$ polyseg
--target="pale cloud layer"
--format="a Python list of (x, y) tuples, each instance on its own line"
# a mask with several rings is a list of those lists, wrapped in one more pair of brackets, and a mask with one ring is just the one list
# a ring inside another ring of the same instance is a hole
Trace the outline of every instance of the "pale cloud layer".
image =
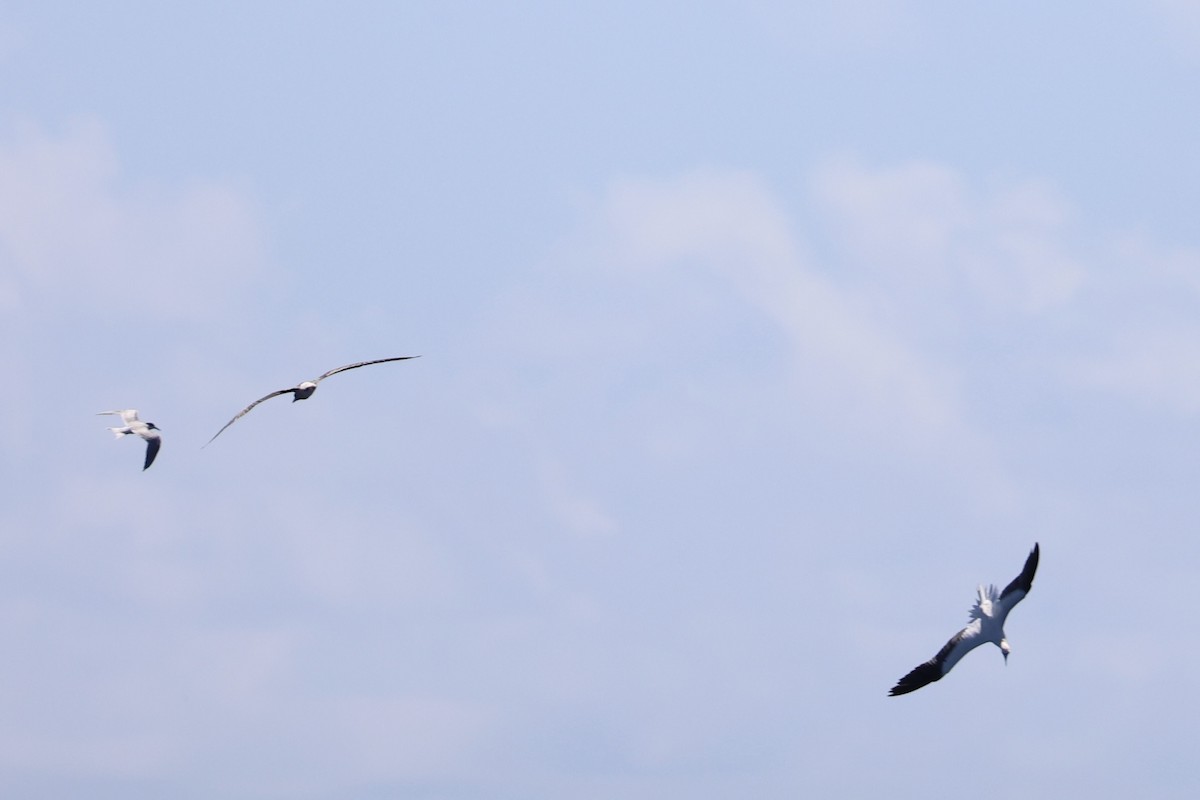
[(119, 159), (100, 122), (85, 119), (54, 135), (28, 123), (16, 125), (0, 136), (0, 302), (13, 311), (84, 314), (90, 317), (125, 314), (150, 322), (203, 319), (220, 299), (228, 299), (263, 279), (264, 259), (262, 235), (252, 204), (234, 188), (217, 183), (198, 184), (180, 189), (131, 180), (123, 174)]
[(602, 212), (613, 236), (615, 256), (641, 268), (669, 270), (672, 286), (716, 279), (719, 292), (733, 292), (764, 314), (789, 341), (795, 359), (791, 366), (807, 400), (852, 416), (853, 424), (863, 424), (882, 435), (909, 431), (916, 439), (940, 438), (948, 429), (960, 434), (963, 422), (950, 377), (911, 348), (899, 333), (873, 317), (868, 302), (825, 276), (797, 238), (796, 224), (787, 218), (778, 201), (757, 177), (743, 173), (698, 173), (673, 181), (620, 181), (608, 191)]
[[(731, 766), (718, 785), (742, 788), (771, 766), (789, 761), (818, 776), (841, 758), (834, 744), (807, 756), (777, 705), (813, 707), (823, 726), (839, 713), (819, 704), (812, 680), (845, 700), (875, 669), (927, 638), (934, 648), (959, 616), (939, 606), (897, 607), (882, 557), (848, 560), (840, 548), (909, 546), (908, 533), (879, 527), (908, 513), (881, 486), (928, 499), (949, 492), (965, 519), (1027, 520), (1047, 502), (1038, 476), (1013, 467), (1011, 438), (1025, 438), (978, 396), (987, 369), (935, 340), (947, 327), (924, 311), (930, 303), (983, 310), (955, 317), (955, 333), (970, 342), (996, 327), (1073, 325), (1100, 336), (1083, 355), (1059, 337), (1029, 348), (1036, 365), (1011, 368), (1009, 380), (1051, 377), (1050, 393), (1071, 385), (1169, 403), (1196, 392), (1195, 378), (1165, 378), (1187, 349), (1132, 334), (1142, 317), (1127, 314), (1111, 332), (1091, 321), (1096, 296), (1111, 301), (1133, 260), (1146, 263), (1156, 294), (1195, 290), (1190, 253), (1128, 237), (1105, 263), (1077, 245), (1088, 220), (1042, 181), (992, 185), (933, 161), (870, 169), (843, 159), (815, 164), (803, 203), (788, 204), (772, 182), (750, 171), (706, 169), (665, 178), (623, 177), (598, 188), (532, 276), (505, 292), (461, 344), (496, 361), (443, 378), (440, 391), (406, 405), (424, 432), (401, 420), (407, 479), (373, 442), (390, 437), (370, 395), (322, 390), (321, 404), (279, 405), (211, 453), (171, 452), (187, 483), (147, 492), (129, 481), (170, 475), (77, 476), (49, 496), (53, 511), (32, 528), (17, 510), (5, 512), (9, 556), (36, 575), (51, 552), (67, 578), (111, 560), (104, 576), (83, 582), (134, 615), (121, 623), (19, 584), (0, 609), (19, 648), (61, 660), (50, 673), (41, 656), (25, 655), (5, 667), (10, 685), (44, 674), (71, 685), (90, 722), (76, 727), (55, 710), (36, 733), (5, 733), (12, 768), (48, 773), (76, 770), (120, 783), (189, 776), (196, 787), (257, 793), (456, 782), (464, 761), (481, 765), (464, 784), (567, 788), (588, 758), (657, 776), (634, 785), (608, 775), (591, 782), (647, 797), (685, 784), (665, 776), (716, 760)], [(1098, 652), (1094, 636), (1063, 645), (1077, 670), (1097, 658), (1103, 678), (1133, 692), (1159, 674)], [(807, 498), (797, 489), (827, 469), (865, 494), (857, 524), (832, 536), (846, 500)], [(1020, 656), (1030, 671), (1063, 617), (1049, 588), (1039, 623), (1023, 624)], [(849, 686), (811, 659), (810, 640), (855, 656)], [(375, 435), (343, 451), (334, 409), (351, 405)], [(265, 447), (290, 422), (315, 428), (283, 464)], [(1113, 744), (1108, 736), (1075, 743), (1068, 756), (1077, 768), (1093, 768)], [(770, 505), (740, 505), (769, 488), (775, 473), (788, 504), (783, 527)], [(983, 558), (967, 547), (952, 560), (967, 598)], [(959, 532), (927, 531), (922, 546), (959, 547)], [(37, 692), (16, 709), (25, 717), (46, 713), (47, 696)], [(995, 550), (1001, 555), (1047, 533), (1020, 531)], [(1050, 258), (997, 257), (1014, 240)], [(73, 631), (71, 642), (39, 643), (44, 629)], [(1054, 292), (1038, 294), (1046, 272), (1068, 275)], [(209, 778), (209, 763), (236, 763), (230, 777)], [(765, 726), (781, 738), (769, 748), (754, 744)], [(934, 563), (913, 584), (945, 577)], [(253, 765), (234, 756), (249, 746), (258, 754)], [(315, 447), (329, 463), (298, 458)], [(537, 742), (568, 741), (545, 755)], [(219, 491), (197, 507), (194, 494)]]
[(923, 161), (874, 171), (848, 159), (826, 164), (815, 177), (815, 194), (831, 213), (843, 247), (876, 286), (901, 295), (915, 287), (948, 306), (971, 301), (992, 312), (1039, 313), (1067, 303), (1083, 284), (1084, 270), (1076, 255), (1070, 253), (1072, 208), (1050, 187), (1038, 181), (1028, 181), (987, 191), (968, 186), (964, 177), (948, 166)]
[(1044, 180), (1030, 179), (1004, 184), (971, 185), (964, 175), (946, 165), (924, 162), (874, 170), (843, 158), (823, 166), (813, 180), (819, 215), (830, 221), (835, 240), (864, 303), (933, 350), (926, 358), (957, 349), (947, 342), (973, 340), (992, 331), (1023, 326), (1044, 341), (1028, 357), (1052, 370), (1047, 376), (1057, 382), (1081, 381), (1088, 387), (1193, 414), (1200, 405), (1196, 376), (1197, 360), (1190, 352), (1200, 332), (1192, 322), (1199, 297), (1200, 261), (1194, 249), (1154, 244), (1135, 230), (1089, 230), (1076, 207)]
[[(1006, 782), (1029, 798), (1194, 797), (1198, 650), (1178, 620), (1199, 558), (1194, 497), (1200, 249), (1185, 213), (1194, 192), (1182, 102), (1193, 59), (1160, 53), (1167, 18), (1184, 31), (1191, 4), (1095, 9), (1028, 3), (955, 6), (867, 0), (689, 10), (641, 4), (538, 4), (534, 10), (381, 3), (344, 7), (261, 5), (90, 9), (70, 2), (18, 5), (0, 23), (0, 61), (23, 78), (0, 87), (0, 445), (6, 499), (0, 510), (0, 795), (19, 797), (573, 798), (934, 797), (986, 739)], [(1044, 554), (1035, 590), (1008, 622), (1014, 657), (975, 652), (945, 680), (904, 699), (885, 691), (964, 623), (976, 583), (1010, 580), (1035, 540)], [(218, 427), (253, 398), (350, 360), (421, 353), (421, 359), (338, 375), (302, 404), (272, 399), (202, 450)], [(140, 442), (113, 440), (97, 410), (136, 405), (165, 430), (159, 462), (142, 473)], [(1080, 623), (1079, 604), (1104, 610), (1103, 624)]]
[(1191, 417), (1200, 413), (1200, 357), (1197, 353), (1197, 344), (1200, 340), (1200, 324), (1157, 325), (1153, 329), (1119, 334), (1104, 355), (1080, 363), (1077, 374), (1082, 383), (1092, 385), (1101, 390), (1132, 399), (1156, 408)]

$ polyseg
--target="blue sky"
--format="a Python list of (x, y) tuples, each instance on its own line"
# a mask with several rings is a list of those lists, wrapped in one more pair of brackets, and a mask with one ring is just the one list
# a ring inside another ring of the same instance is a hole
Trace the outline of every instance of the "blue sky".
[[(1188, 610), (1196, 563), (1200, 310), (1199, 3), (760, 3), (121, 3), (6, 3), (0, 18), (0, 353), (7, 372), (0, 437), (0, 637), (0, 794), (21, 798), (570, 798), (939, 796), (952, 772), (991, 758), (989, 778), (1028, 797), (1195, 797), (1199, 650)], [(943, 681), (900, 699), (886, 691), (965, 622), (976, 583), (1010, 581), (1035, 540), (1043, 551), (1034, 591), (1009, 620), (1009, 665), (990, 647), (970, 655)], [(202, 451), (207, 439), (250, 400), (351, 361), (419, 353), (423, 358), (336, 375), (306, 403), (266, 402)], [(159, 462), (142, 474), (140, 442), (112, 440), (96, 411), (130, 406), (164, 429)]]

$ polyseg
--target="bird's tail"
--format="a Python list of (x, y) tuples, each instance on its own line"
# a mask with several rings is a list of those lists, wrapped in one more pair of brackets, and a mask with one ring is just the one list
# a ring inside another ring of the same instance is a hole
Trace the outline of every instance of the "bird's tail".
[(116, 439), (120, 439), (126, 434), (130, 432), (127, 428), (113, 427), (107, 428), (113, 432)]
[(986, 586), (980, 583), (977, 588), (977, 599), (970, 610), (969, 615), (971, 619), (982, 619), (983, 617), (992, 615), (993, 604), (998, 600), (999, 595), (998, 591), (994, 585)]

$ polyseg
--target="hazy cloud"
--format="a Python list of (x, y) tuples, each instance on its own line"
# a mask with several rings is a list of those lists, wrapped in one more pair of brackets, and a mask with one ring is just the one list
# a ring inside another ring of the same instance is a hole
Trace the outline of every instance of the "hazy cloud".
[(918, 162), (873, 170), (849, 158), (827, 162), (815, 175), (812, 188), (829, 221), (839, 247), (851, 259), (852, 271), (874, 287), (876, 301), (886, 305), (891, 297), (912, 305), (909, 313), (924, 314), (930, 311), (936, 320), (949, 308), (978, 307), (993, 313), (1041, 313), (1068, 302), (1084, 282), (1086, 271), (1070, 247), (1074, 210), (1052, 188), (1036, 180), (1013, 183), (990, 190), (971, 186), (964, 177), (946, 165)]
[(668, 271), (674, 283), (715, 282), (717, 293), (731, 293), (760, 311), (788, 341), (803, 406), (815, 400), (830, 417), (845, 414), (885, 436), (909, 440), (966, 434), (953, 374), (922, 355), (884, 317), (875, 315), (869, 297), (832, 278), (838, 270), (819, 263), (808, 253), (797, 231), (804, 226), (788, 217), (778, 199), (753, 175), (736, 172), (692, 173), (671, 181), (625, 180), (613, 184), (605, 195), (603, 210), (615, 258), (635, 268)]
[(56, 135), (28, 123), (13, 125), (0, 139), (0, 304), (45, 313), (132, 314), (151, 320), (203, 318), (216, 303), (261, 280), (265, 271), (263, 238), (253, 205), (236, 187), (205, 181), (181, 188), (132, 181), (122, 173), (120, 158), (101, 123), (84, 119)]

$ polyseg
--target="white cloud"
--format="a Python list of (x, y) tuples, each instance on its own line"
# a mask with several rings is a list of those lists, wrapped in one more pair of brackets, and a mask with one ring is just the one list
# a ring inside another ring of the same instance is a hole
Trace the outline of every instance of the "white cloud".
[(899, 298), (922, 316), (930, 310), (924, 306), (981, 308), (991, 313), (1041, 313), (1069, 302), (1085, 281), (1084, 268), (1068, 247), (1074, 210), (1049, 186), (1033, 180), (1006, 186), (989, 193), (971, 187), (965, 177), (943, 165), (921, 161), (875, 171), (844, 157), (827, 163), (816, 172), (812, 187), (820, 206), (829, 216), (836, 241), (866, 283), (875, 285), (875, 302), (886, 305)]
[(616, 258), (640, 269), (669, 270), (679, 283), (714, 279), (767, 316), (786, 337), (791, 346), (798, 388), (807, 401), (817, 401), (828, 415), (850, 415), (854, 423), (910, 441), (966, 433), (953, 375), (912, 348), (900, 332), (875, 315), (870, 303), (814, 265), (796, 235), (778, 200), (752, 175), (735, 172), (707, 172), (688, 175), (673, 181), (622, 180), (614, 184), (605, 197), (603, 214)]
[(252, 205), (237, 188), (219, 183), (199, 183), (183, 188), (165, 188), (131, 182), (122, 175), (120, 160), (101, 123), (86, 120), (75, 123), (61, 135), (51, 135), (30, 124), (20, 124), (0, 139), (0, 303), (9, 308), (19, 307), (38, 314), (131, 313), (149, 320), (204, 318), (214, 306), (261, 278), (264, 268), (263, 241)]
[(916, 162), (885, 170), (871, 170), (851, 160), (839, 159), (828, 163), (818, 170), (813, 181), (814, 190), (822, 206), (832, 212), (834, 224), (841, 235), (844, 245), (853, 256), (884, 271), (890, 266), (926, 269), (936, 275), (947, 268), (946, 262), (957, 234), (972, 222), (966, 190), (961, 177), (947, 167), (927, 162)]
[[(513, 294), (490, 326), (492, 345), (528, 360), (537, 391), (488, 391), (488, 402), (503, 405), (505, 425), (534, 432), (565, 407), (575, 416), (566, 440), (538, 444), (572, 476), (571, 491), (543, 498), (580, 529), (608, 529), (617, 509), (599, 508), (593, 499), (608, 495), (607, 478), (571, 457), (571, 447), (625, 448), (659, 467), (695, 465), (741, 442), (792, 436), (806, 447), (851, 451), (868, 443), (878, 460), (930, 456), (1003, 508), (1022, 496), (1003, 454), (1020, 448), (1011, 426), (1017, 413), (1044, 413), (1077, 402), (1076, 391), (1118, 393), (1185, 411), (1200, 408), (1200, 372), (1190, 355), (1193, 311), (1200, 296), (1200, 258), (1192, 249), (1155, 246), (1150, 238), (1091, 230), (1073, 203), (1042, 178), (979, 180), (940, 162), (914, 162), (875, 169), (845, 157), (824, 162), (813, 171), (807, 205), (790, 204), (751, 172), (709, 169), (664, 179), (629, 177), (612, 181), (583, 212), (585, 231), (568, 236), (543, 275)], [(624, 437), (606, 442), (596, 431), (615, 429)]]
[(985, 251), (976, 263), (973, 275), (977, 287), (997, 305), (1006, 305), (1026, 313), (1038, 313), (1066, 304), (1085, 283), (1085, 271), (1081, 262), (1067, 251), (1063, 240), (1069, 240), (1069, 226), (1074, 213), (1052, 188), (1036, 182), (1028, 182), (1002, 190), (988, 202), (983, 213)]
[(1143, 232), (1120, 234), (1103, 243), (1103, 261), (1095, 269), (1088, 303), (1079, 313), (1090, 340), (1086, 353), (1068, 359), (1066, 374), (1081, 386), (1179, 414), (1200, 414), (1200, 326), (1196, 322), (1200, 309), (1200, 251), (1194, 247), (1167, 246), (1156, 242)]
[(1171, 327), (1157, 325), (1150, 329), (1125, 331), (1117, 335), (1103, 355), (1082, 361), (1073, 372), (1084, 383), (1105, 391), (1184, 414), (1200, 414), (1200, 325), (1183, 324)]

